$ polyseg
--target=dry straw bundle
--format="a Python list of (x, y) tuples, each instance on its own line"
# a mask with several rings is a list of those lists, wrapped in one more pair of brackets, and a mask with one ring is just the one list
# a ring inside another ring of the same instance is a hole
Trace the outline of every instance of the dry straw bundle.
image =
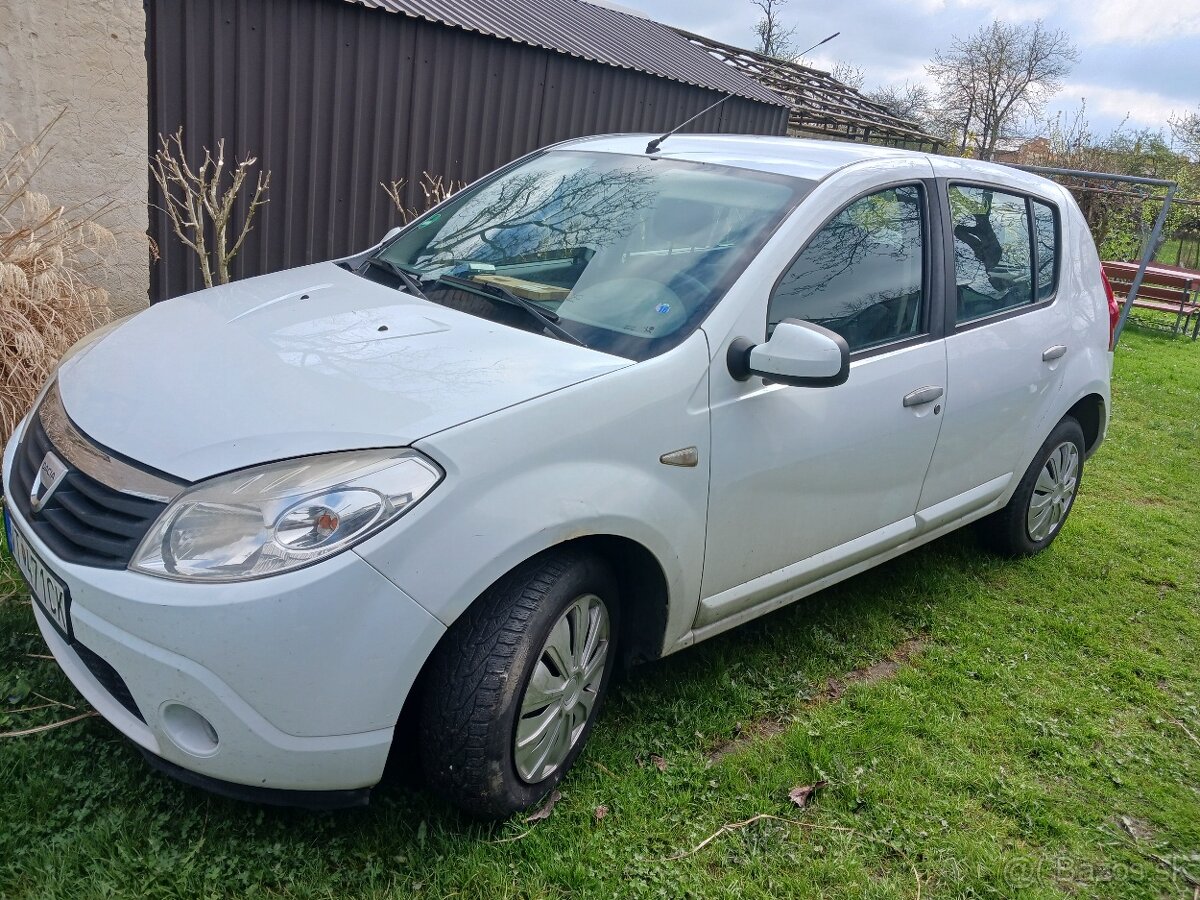
[(110, 318), (108, 293), (96, 285), (98, 277), (109, 269), (116, 244), (114, 234), (100, 222), (111, 209), (110, 203), (68, 207), (53, 204), (49, 198), (31, 187), (49, 152), (39, 149), (60, 117), (61, 113), (30, 142), (20, 144), (13, 129), (0, 122), (0, 160), (7, 160), (0, 171), (0, 450), (4, 446), (17, 422), (24, 415), (59, 358), (78, 340)]

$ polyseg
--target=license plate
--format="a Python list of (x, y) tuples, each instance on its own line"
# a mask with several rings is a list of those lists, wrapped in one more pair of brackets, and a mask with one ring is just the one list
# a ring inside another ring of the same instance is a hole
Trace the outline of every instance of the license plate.
[(9, 517), (6, 509), (5, 516), (10, 548), (18, 568), (28, 583), (34, 600), (60, 633), (69, 641), (72, 636), (70, 617), (70, 593), (65, 583), (52, 572), (35, 552)]

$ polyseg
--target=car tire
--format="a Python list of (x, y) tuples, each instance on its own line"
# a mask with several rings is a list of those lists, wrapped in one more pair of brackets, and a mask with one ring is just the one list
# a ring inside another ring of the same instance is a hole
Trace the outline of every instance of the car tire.
[(617, 581), (604, 561), (591, 554), (569, 549), (548, 551), (514, 570), (491, 587), (453, 624), (432, 657), (420, 715), (420, 745), (422, 764), (431, 787), (449, 801), (482, 819), (500, 819), (531, 806), (553, 791), (581, 752), (598, 715), (613, 672), (619, 622)]
[(1085, 448), (1084, 434), (1078, 421), (1068, 416), (1061, 420), (1039, 449), (1007, 505), (977, 523), (977, 533), (986, 548), (999, 555), (1014, 558), (1034, 555), (1049, 546), (1060, 532), (1073, 506), (1082, 478)]

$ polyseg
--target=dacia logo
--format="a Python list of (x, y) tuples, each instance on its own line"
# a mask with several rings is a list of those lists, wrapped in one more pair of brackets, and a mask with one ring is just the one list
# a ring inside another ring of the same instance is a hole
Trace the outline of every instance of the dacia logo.
[(47, 452), (33, 480), (30, 499), (32, 512), (37, 513), (43, 509), (68, 473), (68, 467), (52, 452)]

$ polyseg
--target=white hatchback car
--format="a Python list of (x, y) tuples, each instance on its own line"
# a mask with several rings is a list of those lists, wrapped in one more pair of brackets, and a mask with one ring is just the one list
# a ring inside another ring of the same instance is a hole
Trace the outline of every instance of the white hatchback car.
[(537, 801), (561, 779), (585, 745), (616, 663), (665, 656), (978, 520), (988, 545), (1011, 556), (1038, 552), (1054, 540), (1073, 505), (1083, 464), (1106, 432), (1115, 312), (1087, 226), (1068, 192), (1050, 181), (1000, 166), (876, 147), (776, 138), (676, 135), (650, 153), (643, 135), (574, 140), (527, 156), (472, 185), (365, 253), (178, 297), (92, 335), (70, 353), (8, 445), (3, 467), (9, 544), (33, 591), (37, 621), (55, 658), (83, 695), (162, 770), (211, 790), (273, 802), (336, 806), (365, 802), (396, 740), (417, 741), (428, 779), (449, 799), (482, 816), (503, 816)]

